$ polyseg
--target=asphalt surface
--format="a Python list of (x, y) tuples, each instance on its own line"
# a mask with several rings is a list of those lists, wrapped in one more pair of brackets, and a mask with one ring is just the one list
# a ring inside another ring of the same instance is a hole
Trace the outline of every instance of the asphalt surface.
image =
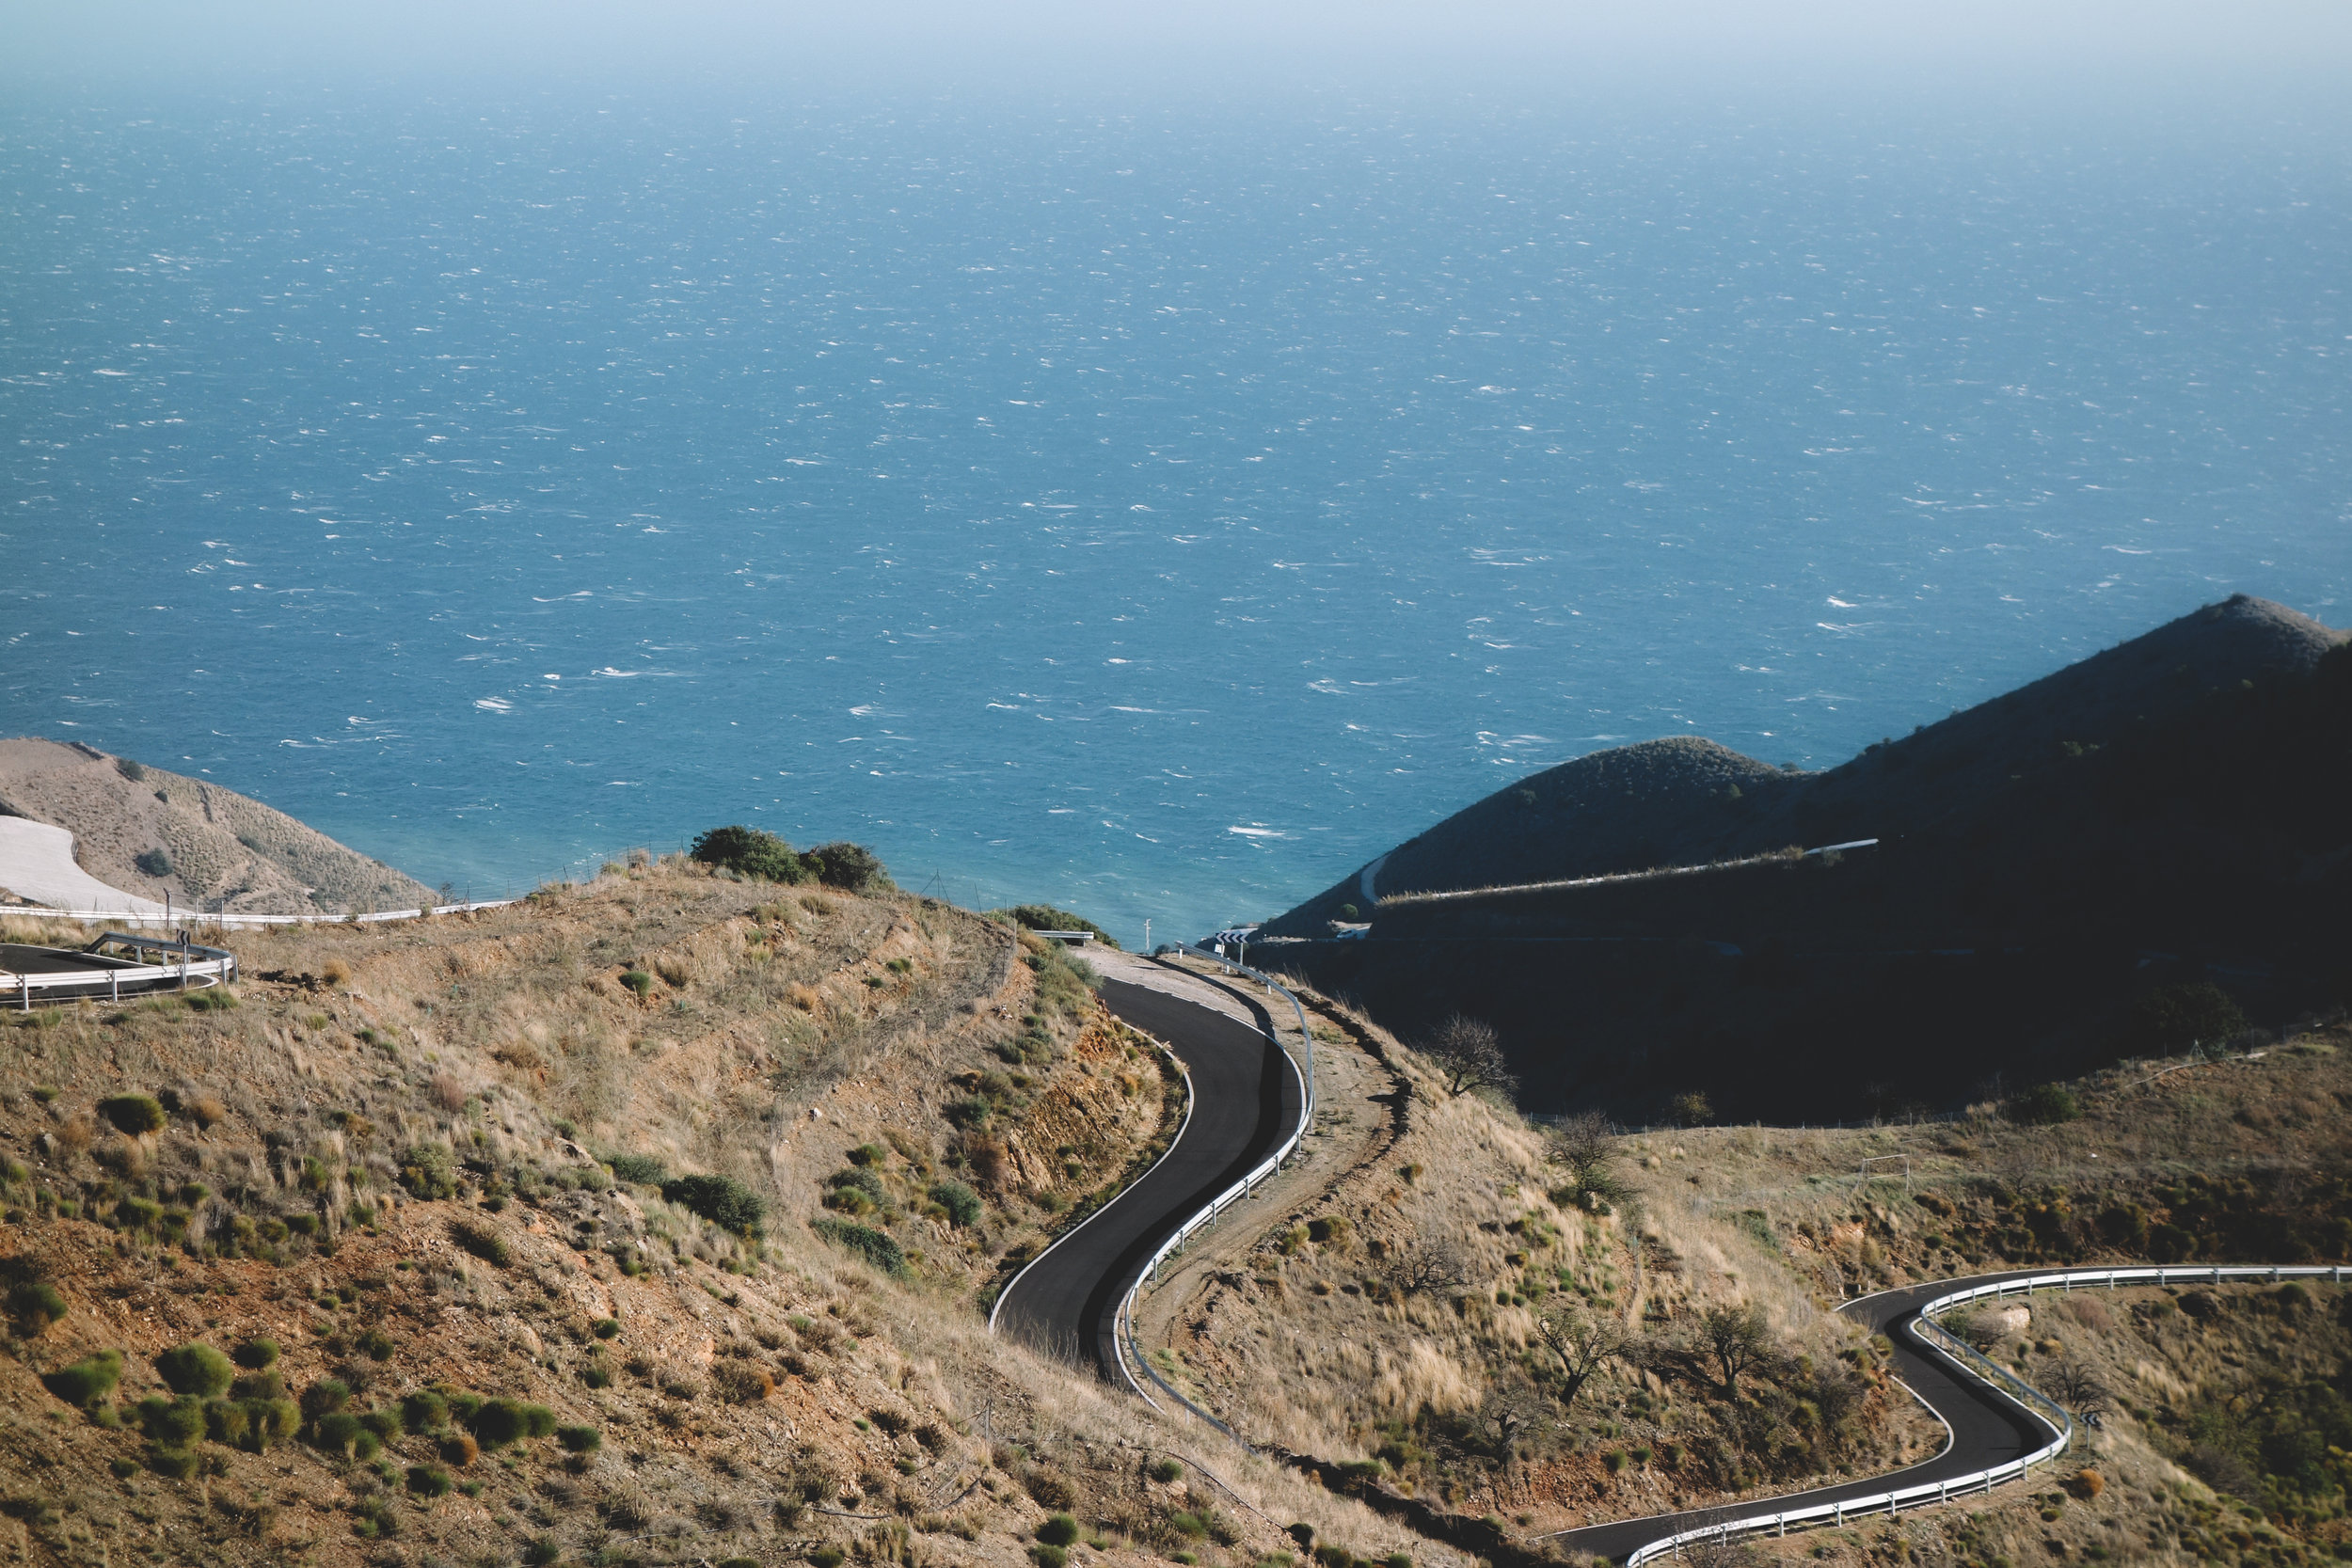
[(1272, 1153), (1296, 1123), (1303, 1106), (1298, 1077), (1273, 1038), (1267, 1013), (1238, 989), (1216, 987), (1247, 1004), (1263, 1027), (1256, 1029), (1223, 1012), (1143, 986), (1106, 977), (1100, 995), (1117, 1016), (1170, 1047), (1190, 1072), (1193, 1100), (1191, 1117), (1173, 1147), (1144, 1176), (1031, 1263), (1009, 1286), (996, 1315), (996, 1330), (1091, 1367), (1114, 1382), (1120, 1381), (1114, 1337), (1115, 1310), (1164, 1239)]
[(1689, 1529), (1781, 1511), (1857, 1498), (1976, 1473), (2022, 1457), (2049, 1442), (2048, 1429), (2014, 1403), (1973, 1379), (1952, 1374), (1941, 1360), (1925, 1355), (1900, 1326), (1926, 1301), (1963, 1289), (2031, 1275), (2030, 1269), (1937, 1281), (1875, 1294), (1845, 1304), (1839, 1311), (1887, 1336), (1894, 1348), (1894, 1370), (1949, 1427), (1952, 1439), (1939, 1457), (1907, 1468), (1833, 1486), (1754, 1501), (1586, 1527), (1548, 1538), (1568, 1548), (1618, 1560), (1650, 1542)]

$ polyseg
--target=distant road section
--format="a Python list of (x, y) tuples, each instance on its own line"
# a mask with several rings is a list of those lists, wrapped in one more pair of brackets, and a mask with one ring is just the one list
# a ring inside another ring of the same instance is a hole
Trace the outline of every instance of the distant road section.
[(57, 909), (119, 911), (127, 914), (164, 914), (165, 905), (128, 894), (98, 880), (81, 868), (73, 855), (73, 834), (63, 829), (13, 816), (0, 816), (0, 886), (24, 898)]
[(1907, 1468), (1776, 1497), (1580, 1528), (1543, 1538), (1568, 1549), (1619, 1561), (1640, 1547), (1680, 1531), (1747, 1516), (1882, 1495), (1891, 1490), (1960, 1478), (2015, 1461), (2051, 1439), (2048, 1426), (2003, 1393), (1972, 1377), (1956, 1376), (1941, 1360), (1925, 1354), (1899, 1327), (1924, 1303), (1961, 1288), (2033, 1276), (2033, 1271), (2010, 1271), (1904, 1287), (1848, 1302), (1838, 1311), (1889, 1338), (1898, 1376), (1946, 1425), (1951, 1436), (1941, 1455)]
[[(1101, 995), (1115, 1015), (1169, 1046), (1189, 1072), (1193, 1101), (1190, 1118), (1167, 1154), (1141, 1178), (1032, 1262), (1009, 1285), (992, 1318), (996, 1331), (1078, 1360), (1116, 1381), (1115, 1310), (1162, 1241), (1248, 1173), (1281, 1143), (1301, 1115), (1299, 1079), (1269, 1031), (1270, 1021), (1246, 995), (1168, 967), (1105, 952), (1089, 958), (1106, 973)], [(1234, 1015), (1255, 1011), (1255, 1025)]]

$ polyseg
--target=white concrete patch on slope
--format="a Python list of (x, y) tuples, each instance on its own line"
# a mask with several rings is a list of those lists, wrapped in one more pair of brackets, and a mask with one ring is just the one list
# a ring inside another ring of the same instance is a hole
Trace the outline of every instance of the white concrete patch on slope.
[(0, 816), (0, 886), (37, 903), (56, 909), (149, 914), (164, 914), (165, 905), (118, 890), (90, 876), (76, 863), (72, 852), (73, 834), (64, 829), (14, 816)]

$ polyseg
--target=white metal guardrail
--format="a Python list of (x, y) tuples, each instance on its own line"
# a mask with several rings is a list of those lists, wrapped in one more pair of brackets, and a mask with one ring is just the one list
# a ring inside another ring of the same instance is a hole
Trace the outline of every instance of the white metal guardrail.
[(431, 907), (346, 914), (324, 912), (298, 914), (215, 913), (183, 908), (173, 911), (144, 913), (119, 911), (55, 909), (39, 906), (0, 906), (0, 912), (21, 914), (34, 918), (118, 923), (128, 927), (257, 928), (277, 926), (384, 923), (507, 907), (523, 900), (510, 898), (456, 903)]
[(1994, 1386), (2051, 1431), (2054, 1440), (2022, 1458), (1960, 1477), (1835, 1502), (1772, 1511), (1756, 1511), (1673, 1534), (1643, 1545), (1627, 1558), (1628, 1568), (1679, 1555), (1684, 1547), (1822, 1525), (1841, 1526), (1849, 1522), (1987, 1494), (1996, 1485), (2026, 1477), (2035, 1465), (2055, 1462), (2072, 1444), (2074, 1418), (2060, 1405), (1945, 1329), (1934, 1317), (1975, 1301), (2083, 1288), (2247, 1281), (2274, 1282), (2298, 1278), (2323, 1278), (2342, 1284), (2345, 1269), (2340, 1265), (2203, 1265), (2069, 1270), (2014, 1277), (1935, 1297), (1923, 1305), (1906, 1325), (1912, 1337), (1968, 1376)]
[(16, 973), (0, 968), (0, 1004), (14, 1000), (21, 1011), (31, 1011), (36, 999), (94, 1000), (103, 986), (108, 1001), (120, 1001), (126, 982), (135, 996), (169, 984), (180, 990), (208, 988), (236, 979), (239, 966), (235, 955), (225, 950), (180, 941), (164, 941), (110, 930), (91, 945), (119, 942), (142, 953), (177, 953), (179, 961), (150, 964), (114, 964), (93, 969)]
[[(1286, 1050), (1282, 1053), (1300, 1082), (1302, 1100), (1300, 1118), (1284, 1141), (1259, 1164), (1179, 1227), (1148, 1259), (1114, 1311), (1114, 1345), (1120, 1354), (1121, 1370), (1135, 1392), (1156, 1409), (1160, 1408), (1126, 1364), (1130, 1356), (1151, 1381), (1196, 1416), (1233, 1436), (1230, 1428), (1189, 1400), (1151, 1367), (1135, 1337), (1134, 1302), (1143, 1287), (1156, 1277), (1160, 1265), (1200, 1229), (1219, 1216), (1228, 1207), (1248, 1196), (1290, 1158), (1314, 1123), (1315, 1095), (1311, 1029), (1299, 999), (1272, 976), (1192, 944), (1177, 943), (1170, 946), (1258, 980), (1291, 1002), (1296, 1016), (1306, 1065), (1303, 1071)], [(1273, 1032), (1279, 1048), (1279, 1030)]]

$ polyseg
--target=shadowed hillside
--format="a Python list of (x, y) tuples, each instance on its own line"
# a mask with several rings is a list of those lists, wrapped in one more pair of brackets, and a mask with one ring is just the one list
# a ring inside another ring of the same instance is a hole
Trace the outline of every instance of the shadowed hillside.
[[(1674, 1094), (1703, 1091), (1724, 1115), (1814, 1118), (1947, 1104), (2152, 1048), (2149, 996), (2171, 987), (2218, 981), (2258, 1022), (2344, 1000), (2344, 899), (2352, 874), (2352, 828), (2339, 800), (2352, 750), (2352, 661), (2341, 635), (2275, 605), (2242, 597), (2217, 605), (1821, 773), (1787, 775), (1702, 741), (1668, 740), (1578, 759), (1482, 800), (1395, 851), (1381, 868), (1370, 940), (1267, 945), (1265, 958), (1358, 997), (1393, 1028), (1416, 1033), (1457, 1008), (1499, 1026), (1537, 1107), (1598, 1103), (1625, 1116), (1655, 1117)], [(1534, 881), (1736, 859), (1867, 837), (1879, 846), (1841, 856), (1776, 857), (1694, 875), (1547, 889)], [(1315, 937), (1360, 887), (1355, 877), (1281, 918), (1269, 934)], [(1486, 887), (1483, 895), (1430, 899), (1416, 892)]]

